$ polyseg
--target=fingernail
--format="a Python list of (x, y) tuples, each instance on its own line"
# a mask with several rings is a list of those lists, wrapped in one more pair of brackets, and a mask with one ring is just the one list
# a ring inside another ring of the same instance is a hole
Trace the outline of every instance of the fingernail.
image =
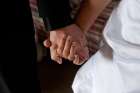
[(79, 63), (79, 59), (80, 61), (79, 56), (77, 56), (78, 61), (76, 62), (77, 66)]
[(60, 58), (60, 64), (62, 64), (62, 58)]
[(81, 65), (85, 62), (81, 62), (76, 65)]
[(77, 65), (77, 59), (78, 55), (74, 55), (74, 56), (76, 60), (76, 61), (73, 63)]
[(85, 63), (86, 60), (80, 59), (78, 60), (80, 60), (78, 64), (76, 65), (83, 65), (81, 64)]
[(62, 64), (62, 58), (58, 58), (58, 63), (61, 64)]
[(61, 56), (60, 54), (60, 50), (59, 49), (55, 50), (57, 51), (57, 54)]

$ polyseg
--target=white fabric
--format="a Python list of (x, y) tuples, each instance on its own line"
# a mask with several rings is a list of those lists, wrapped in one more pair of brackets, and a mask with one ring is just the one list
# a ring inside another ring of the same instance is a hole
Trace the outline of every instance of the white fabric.
[(140, 0), (122, 0), (118, 7), (113, 12), (105, 28), (103, 33), (105, 42), (104, 46), (94, 55), (81, 67), (77, 73), (72, 86), (74, 93), (140, 93)]

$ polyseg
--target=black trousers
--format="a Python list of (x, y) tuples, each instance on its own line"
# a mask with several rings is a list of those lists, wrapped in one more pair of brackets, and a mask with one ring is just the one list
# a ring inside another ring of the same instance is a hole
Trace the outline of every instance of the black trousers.
[[(2, 22), (4, 26), (4, 29), (1, 28), (3, 33), (0, 34), (4, 36), (4, 38), (0, 39), (1, 41), (2, 39), (1, 46), (3, 48), (0, 48), (1, 50), (0, 70), (0, 93), (41, 93), (39, 83), (39, 81), (37, 77), (37, 69), (36, 64), (37, 66), (36, 59), (36, 51), (34, 35), (34, 31), (31, 13), (28, 0), (15, 0), (11, 2), (13, 3), (8, 2), (12, 6), (8, 6), (7, 4), (7, 8), (2, 8), (4, 12), (2, 12), (4, 22)], [(10, 10), (10, 14), (9, 12)]]
[(7, 85), (4, 80), (2, 75), (0, 73), (0, 93), (10, 93), (10, 90), (9, 90)]

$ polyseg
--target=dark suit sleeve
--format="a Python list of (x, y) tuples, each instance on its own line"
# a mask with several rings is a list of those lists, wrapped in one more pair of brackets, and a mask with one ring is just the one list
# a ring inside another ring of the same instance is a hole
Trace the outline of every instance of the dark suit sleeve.
[(38, 7), (40, 16), (42, 17), (45, 23), (47, 29), (48, 28), (51, 30), (63, 27), (72, 23), (72, 18), (71, 20), (70, 14), (71, 10), (69, 0), (38, 0)]

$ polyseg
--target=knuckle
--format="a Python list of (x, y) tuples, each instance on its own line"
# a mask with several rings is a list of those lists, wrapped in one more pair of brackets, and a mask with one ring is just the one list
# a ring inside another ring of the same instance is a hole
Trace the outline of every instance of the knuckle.
[(57, 45), (55, 44), (54, 43), (51, 47), (53, 50), (57, 48)]
[(63, 46), (61, 45), (59, 45), (58, 50), (58, 51), (62, 51), (63, 50)]
[(64, 33), (63, 32), (61, 36), (63, 40), (64, 39), (66, 38), (66, 34)]
[(67, 54), (63, 52), (63, 54), (62, 54), (65, 59), (68, 59)]

